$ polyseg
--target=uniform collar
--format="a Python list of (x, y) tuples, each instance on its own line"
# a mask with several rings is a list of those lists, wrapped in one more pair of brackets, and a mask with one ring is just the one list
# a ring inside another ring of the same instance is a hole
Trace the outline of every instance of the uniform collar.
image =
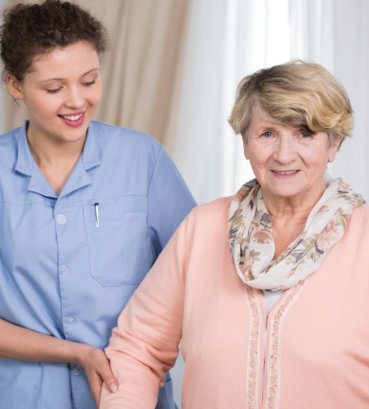
[(25, 175), (30, 176), (32, 175), (33, 165), (34, 167), (34, 161), (31, 153), (29, 149), (26, 135), (26, 131), (28, 127), (29, 121), (25, 121), (24, 126), (16, 129), (15, 134), (16, 141), (17, 145), (17, 158), (15, 168), (16, 171)]
[(98, 134), (95, 123), (93, 121), (89, 124), (87, 136), (82, 153), (71, 174), (63, 188), (60, 194), (60, 197), (64, 196), (88, 185), (92, 184), (91, 177), (88, 172), (91, 169), (99, 166), (101, 161), (102, 149), (98, 141)]
[[(95, 167), (100, 165), (102, 150), (97, 141), (98, 136), (94, 125), (91, 121), (88, 131), (88, 135), (81, 155), (71, 174), (62, 190), (59, 197), (64, 196), (74, 191), (92, 183), (87, 171)], [(15, 170), (24, 175), (31, 177), (28, 190), (50, 197), (57, 198), (57, 196), (44, 177), (34, 161), (27, 142), (26, 131), (28, 127), (29, 121), (25, 121), (24, 127), (17, 129), (15, 136), (17, 143), (18, 150)]]
[(98, 142), (98, 134), (95, 122), (91, 120), (90, 126), (89, 124), (88, 132), (85, 144), (83, 151), (81, 155), (82, 162), (86, 171), (90, 169), (100, 165), (102, 152), (102, 148)]

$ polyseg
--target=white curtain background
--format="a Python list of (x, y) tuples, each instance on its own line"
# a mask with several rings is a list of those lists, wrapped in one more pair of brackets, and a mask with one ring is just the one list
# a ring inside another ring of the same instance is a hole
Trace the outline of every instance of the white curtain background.
[(176, 112), (174, 136), (168, 148), (197, 199), (201, 203), (235, 192), (242, 183), (254, 176), (243, 156), (240, 138), (234, 136), (227, 122), (234, 99), (236, 86), (242, 77), (258, 69), (298, 58), (322, 64), (337, 76), (346, 88), (353, 105), (356, 126), (352, 138), (344, 143), (331, 171), (336, 176), (341, 176), (369, 199), (369, 142), (365, 132), (368, 109), (369, 69), (369, 53), (367, 44), (369, 40), (369, 2), (364, 0), (199, 0), (191, 2), (182, 80), (178, 94), (179, 108)]
[[(174, 85), (181, 70), (181, 54), (187, 11), (190, 3), (186, 0), (110, 0), (106, 2), (102, 0), (71, 0), (89, 11), (101, 21), (108, 31), (109, 49), (102, 62), (103, 95), (94, 119), (101, 120), (109, 123), (139, 130), (150, 134), (165, 145), (167, 124), (175, 103)], [(22, 103), (16, 103), (5, 93), (6, 101), (5, 105), (6, 119), (1, 125), (4, 131), (22, 125), (27, 115)], [(19, 2), (19, 0), (3, 0), (3, 4), (11, 6)], [(41, 2), (43, 0), (22, 0), (23, 3)]]
[(335, 0), (334, 17), (334, 39), (333, 48), (334, 52), (333, 71), (346, 88), (350, 97), (355, 116), (355, 126), (352, 139), (346, 141), (334, 164), (333, 170), (334, 174), (341, 176), (350, 183), (355, 190), (362, 193), (369, 202), (369, 139), (368, 130), (369, 106), (369, 2), (365, 0)]
[[(369, 111), (369, 0), (108, 0), (74, 0), (86, 7), (106, 24), (113, 37), (111, 55), (106, 64), (104, 77), (105, 87), (110, 93), (98, 112), (99, 119), (121, 125), (134, 127), (152, 134), (164, 143), (199, 203), (234, 193), (242, 183), (253, 177), (252, 171), (243, 156), (241, 137), (235, 136), (227, 122), (234, 100), (236, 86), (242, 77), (258, 69), (298, 58), (320, 63), (333, 72), (347, 89), (355, 114), (355, 127), (352, 139), (345, 141), (331, 169), (334, 175), (341, 176), (369, 200), (369, 141), (367, 133), (367, 118)], [(4, 90), (0, 108), (0, 131), (7, 130), (15, 117), (23, 119), (13, 104), (5, 103)], [(180, 403), (180, 388), (183, 363), (179, 362), (173, 372), (176, 399)], [(2, 9), (7, 0), (0, 0)]]
[[(111, 51), (103, 66), (104, 94), (96, 118), (111, 123), (135, 128), (149, 133), (162, 142), (172, 156), (198, 202), (203, 203), (221, 196), (233, 194), (242, 183), (253, 177), (250, 167), (243, 157), (241, 138), (235, 136), (227, 122), (234, 99), (236, 86), (242, 77), (258, 69), (298, 58), (320, 63), (334, 73), (347, 89), (355, 114), (355, 127), (352, 139), (345, 141), (330, 171), (336, 176), (341, 176), (369, 200), (369, 142), (366, 136), (366, 119), (369, 108), (369, 50), (367, 45), (369, 40), (369, 0), (108, 0), (72, 0), (87, 8), (107, 25), (111, 40)], [(0, 133), (22, 124), (26, 114), (21, 104), (17, 105), (7, 96), (6, 87), (1, 85)], [(0, 7), (18, 2), (16, 0), (0, 0)]]

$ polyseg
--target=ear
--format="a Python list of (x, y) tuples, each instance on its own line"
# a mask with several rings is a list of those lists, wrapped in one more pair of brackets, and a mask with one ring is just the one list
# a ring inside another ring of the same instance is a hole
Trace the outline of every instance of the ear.
[(21, 83), (12, 75), (8, 74), (6, 78), (8, 89), (11, 95), (17, 100), (24, 100), (24, 97)]
[(335, 143), (329, 147), (328, 156), (328, 162), (333, 162), (336, 156), (338, 150), (342, 141), (342, 137), (335, 142)]
[(247, 160), (249, 160), (249, 152), (247, 140), (246, 138), (243, 138), (243, 143), (244, 155)]

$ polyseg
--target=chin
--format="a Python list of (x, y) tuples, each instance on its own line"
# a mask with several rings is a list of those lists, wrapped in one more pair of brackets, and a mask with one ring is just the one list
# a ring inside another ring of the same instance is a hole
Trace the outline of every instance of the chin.
[(303, 197), (307, 192), (303, 190), (291, 189), (285, 188), (287, 189), (281, 189), (275, 190), (277, 189), (268, 190), (271, 197), (275, 198), (276, 199), (281, 199), (296, 198), (300, 196)]
[(63, 137), (62, 139), (66, 142), (77, 142), (85, 138), (87, 132), (87, 128), (85, 127), (84, 127), (77, 130), (77, 129), (73, 132), (64, 133)]

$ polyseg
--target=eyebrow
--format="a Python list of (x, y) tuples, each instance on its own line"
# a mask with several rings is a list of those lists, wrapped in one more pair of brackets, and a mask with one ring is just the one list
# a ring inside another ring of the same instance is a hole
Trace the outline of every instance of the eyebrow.
[(271, 125), (260, 126), (256, 128), (257, 132), (257, 133), (267, 131), (277, 131), (277, 128), (273, 125), (269, 124)]
[[(40, 84), (49, 82), (54, 81), (62, 81), (66, 78), (52, 77), (54, 78), (50, 78), (43, 80), (39, 81)], [(99, 72), (99, 68), (97, 67), (95, 68), (94, 68), (81, 75), (81, 78), (89, 74), (95, 72), (93, 71)]]

